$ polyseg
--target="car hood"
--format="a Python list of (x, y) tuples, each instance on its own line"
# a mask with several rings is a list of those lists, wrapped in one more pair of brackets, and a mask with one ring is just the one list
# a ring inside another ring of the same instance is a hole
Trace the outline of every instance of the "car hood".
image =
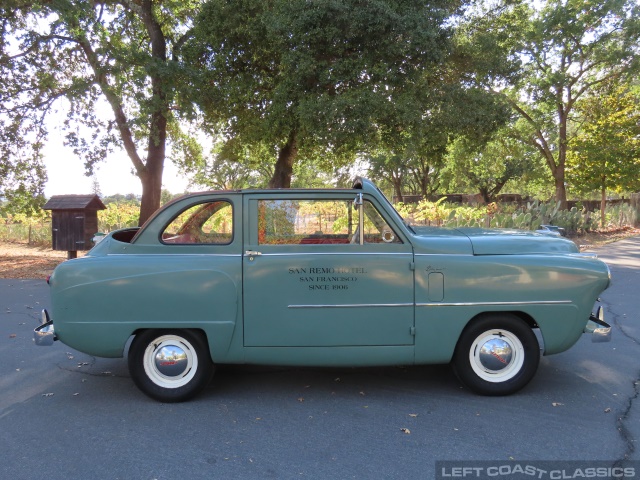
[(462, 228), (454, 229), (431, 227), (412, 227), (418, 236), (422, 238), (440, 238), (444, 241), (444, 237), (458, 241), (464, 238), (469, 240), (474, 255), (505, 255), (528, 254), (555, 254), (578, 253), (580, 249), (571, 241), (566, 239), (528, 231), (499, 229)]

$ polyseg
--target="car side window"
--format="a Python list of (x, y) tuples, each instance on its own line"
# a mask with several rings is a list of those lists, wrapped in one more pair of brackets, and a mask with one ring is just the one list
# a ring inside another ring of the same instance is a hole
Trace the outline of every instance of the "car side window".
[(170, 244), (212, 244), (223, 245), (231, 243), (233, 236), (233, 209), (231, 203), (227, 201), (216, 201), (193, 205), (173, 219), (161, 234), (162, 242)]
[[(352, 200), (259, 200), (258, 205), (258, 242), (262, 245), (331, 245), (337, 244), (352, 245), (354, 237), (358, 232), (358, 212), (352, 208)], [(369, 202), (365, 202), (364, 243), (402, 243), (374, 206)]]

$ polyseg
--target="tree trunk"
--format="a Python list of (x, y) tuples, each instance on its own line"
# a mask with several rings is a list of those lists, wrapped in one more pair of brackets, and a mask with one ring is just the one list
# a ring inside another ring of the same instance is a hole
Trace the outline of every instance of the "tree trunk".
[[(142, 193), (139, 222), (139, 226), (142, 226), (151, 215), (159, 208), (161, 200), (162, 182), (164, 159), (164, 148), (162, 148), (162, 152), (156, 152), (156, 156), (149, 156), (145, 170), (138, 174), (142, 185)], [(161, 145), (164, 147), (164, 141)]]
[(395, 194), (396, 200), (397, 202), (404, 203), (403, 195), (402, 190), (402, 181), (399, 179), (394, 177), (392, 182)]
[(606, 225), (605, 213), (606, 205), (606, 187), (604, 179), (601, 188), (601, 203), (600, 207), (601, 219), (601, 228), (604, 229)]
[(562, 169), (563, 175), (559, 178), (555, 176), (555, 198), (556, 202), (560, 200), (560, 210), (567, 210), (567, 201), (566, 188), (564, 180), (564, 168)]
[(290, 188), (293, 171), (293, 167), (297, 154), (298, 149), (297, 147), (296, 132), (292, 132), (286, 144), (280, 149), (273, 175), (268, 185), (269, 188)]
[(563, 102), (559, 102), (558, 107), (559, 126), (558, 151), (558, 157), (556, 169), (553, 173), (556, 191), (555, 196), (556, 202), (560, 201), (560, 210), (567, 210), (567, 200), (565, 180), (565, 171), (567, 147), (567, 129), (568, 113), (565, 111)]
[[(167, 93), (164, 88), (163, 78), (160, 73), (156, 73), (151, 76), (151, 86), (153, 99), (156, 106), (151, 114), (146, 165), (143, 171), (138, 170), (138, 175), (142, 184), (142, 195), (139, 225), (143, 224), (160, 206), (161, 198), (163, 167), (166, 155), (167, 121), (166, 113), (168, 109), (167, 100)], [(152, 2), (148, 0), (143, 0), (141, 12), (142, 19), (150, 38), (153, 58), (163, 63), (167, 61), (167, 43), (161, 27), (154, 15)]]

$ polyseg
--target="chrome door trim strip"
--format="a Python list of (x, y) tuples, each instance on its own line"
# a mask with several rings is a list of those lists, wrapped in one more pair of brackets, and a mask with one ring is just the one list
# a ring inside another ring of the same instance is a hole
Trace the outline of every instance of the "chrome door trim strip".
[(288, 308), (293, 309), (298, 309), (305, 308), (309, 309), (332, 308), (354, 308), (377, 307), (412, 307), (415, 305), (412, 303), (399, 303), (397, 304), (353, 304), (331, 305), (328, 304), (324, 305), (321, 304), (317, 305), (288, 305)]
[[(446, 303), (416, 303), (415, 307), (448, 306), (509, 306), (532, 305), (549, 305), (572, 304), (573, 302), (569, 300), (559, 300), (555, 301), (535, 301), (513, 302), (468, 302)], [(309, 309), (328, 308), (354, 308), (377, 307), (410, 307), (415, 305), (412, 303), (396, 303), (392, 304), (327, 304), (305, 305), (287, 305), (291, 309), (298, 309), (305, 308)]]
[(133, 256), (150, 257), (154, 257), (158, 256), (163, 257), (175, 256), (180, 257), (242, 257), (242, 254), (226, 254), (204, 253), (141, 253), (137, 252), (135, 253), (109, 253), (105, 256), (124, 256), (129, 257)]
[(400, 253), (392, 252), (384, 253), (386, 252), (316, 252), (294, 253), (266, 253), (262, 250), (262, 257), (269, 256), (303, 256), (326, 255), (340, 255), (363, 256), (369, 255), (384, 256), (392, 255), (397, 256), (402, 255), (406, 256), (410, 256), (414, 255), (410, 252), (404, 252)]
[(555, 301), (533, 301), (511, 302), (467, 302), (445, 303), (416, 303), (416, 307), (455, 306), (508, 306), (531, 305), (549, 305), (570, 304), (574, 303), (570, 300), (559, 300)]

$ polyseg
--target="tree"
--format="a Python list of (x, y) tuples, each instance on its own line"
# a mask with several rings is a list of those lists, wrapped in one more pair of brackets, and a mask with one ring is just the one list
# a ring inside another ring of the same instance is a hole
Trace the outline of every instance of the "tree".
[[(57, 124), (65, 133), (66, 144), (74, 148), (74, 153), (84, 158), (88, 175), (93, 172), (93, 166), (117, 146), (125, 149), (142, 184), (142, 202), (139, 222), (143, 223), (160, 205), (162, 178), (168, 138), (182, 136), (175, 114), (179, 99), (175, 93), (178, 72), (175, 67), (180, 48), (189, 32), (190, 22), (198, 1), (117, 0), (41, 1), (5, 0), (0, 8), (0, 159), (0, 169), (10, 171), (16, 179), (41, 194), (44, 181), (41, 155), (51, 124), (61, 117)], [(33, 178), (21, 180), (25, 171), (29, 171)]]
[[(489, 92), (489, 88), (497, 83), (515, 79), (520, 63), (508, 56), (514, 26), (522, 16), (522, 11), (516, 10), (511, 19), (505, 22), (499, 30), (493, 31), (487, 27), (487, 23), (493, 25), (485, 14), (479, 17), (475, 15), (474, 4), (470, 2), (465, 13), (456, 18), (456, 27), (451, 40), (451, 47), (441, 62), (424, 72), (424, 82), (428, 87), (427, 111), (423, 112), (421, 121), (408, 126), (384, 148), (379, 150), (368, 157), (371, 165), (370, 173), (374, 178), (386, 180), (393, 185), (396, 197), (402, 199), (402, 192), (429, 197), (441, 188), (447, 153), (456, 139), (464, 138), (468, 150), (479, 149), (488, 142), (496, 131), (508, 122), (512, 111), (502, 98)], [(416, 104), (415, 109), (423, 106)]]
[[(545, 160), (554, 178), (556, 198), (565, 209), (567, 196), (565, 181), (567, 151), (571, 133), (570, 121), (577, 102), (604, 82), (614, 79), (620, 79), (637, 71), (639, 62), (638, 47), (640, 36), (640, 5), (634, 0), (547, 0), (537, 9), (530, 8), (529, 21), (518, 25), (522, 33), (520, 44), (512, 49), (512, 57), (523, 60), (523, 74), (518, 82), (513, 83), (511, 89), (493, 89), (496, 94), (505, 96), (516, 112), (532, 126), (531, 134), (520, 139), (535, 147)], [(507, 2), (523, 9), (522, 4)]]
[(583, 193), (590, 193), (594, 191), (601, 191), (601, 221), (604, 228), (607, 191), (640, 190), (640, 95), (625, 86), (605, 84), (592, 95), (583, 98), (575, 107), (580, 117), (578, 130), (571, 142), (568, 159), (568, 171), (577, 190)]
[(405, 156), (397, 153), (387, 151), (385, 152), (377, 152), (366, 157), (369, 164), (368, 174), (372, 179), (380, 181), (380, 180), (388, 182), (393, 188), (394, 195), (396, 202), (404, 202), (404, 188), (408, 174), (408, 162)]
[(539, 175), (539, 165), (535, 157), (535, 151), (515, 139), (510, 135), (514, 127), (506, 127), (495, 134), (494, 138), (485, 145), (480, 147), (462, 138), (455, 142), (449, 153), (447, 169), (449, 176), (453, 177), (452, 184), (459, 188), (479, 193), (487, 204), (493, 202), (508, 182), (517, 179), (526, 179), (531, 180)]
[(271, 2), (209, 0), (198, 17), (195, 40), (184, 46), (190, 63), (204, 67), (195, 99), (212, 123), (224, 120), (216, 125), (218, 131), (233, 142), (236, 148), (268, 152), (275, 165), (269, 185), (273, 187), (290, 187), (296, 159), (312, 160), (320, 164), (324, 161), (327, 170), (350, 159), (365, 145), (372, 149), (381, 144), (392, 144), (407, 126), (421, 122), (431, 100), (424, 73), (440, 63), (450, 48), (451, 29), (446, 26), (446, 21), (454, 11), (458, 1), (446, 0), (424, 3), (401, 0), (383, 0), (372, 2), (333, 0), (303, 1), (275, 0)]

